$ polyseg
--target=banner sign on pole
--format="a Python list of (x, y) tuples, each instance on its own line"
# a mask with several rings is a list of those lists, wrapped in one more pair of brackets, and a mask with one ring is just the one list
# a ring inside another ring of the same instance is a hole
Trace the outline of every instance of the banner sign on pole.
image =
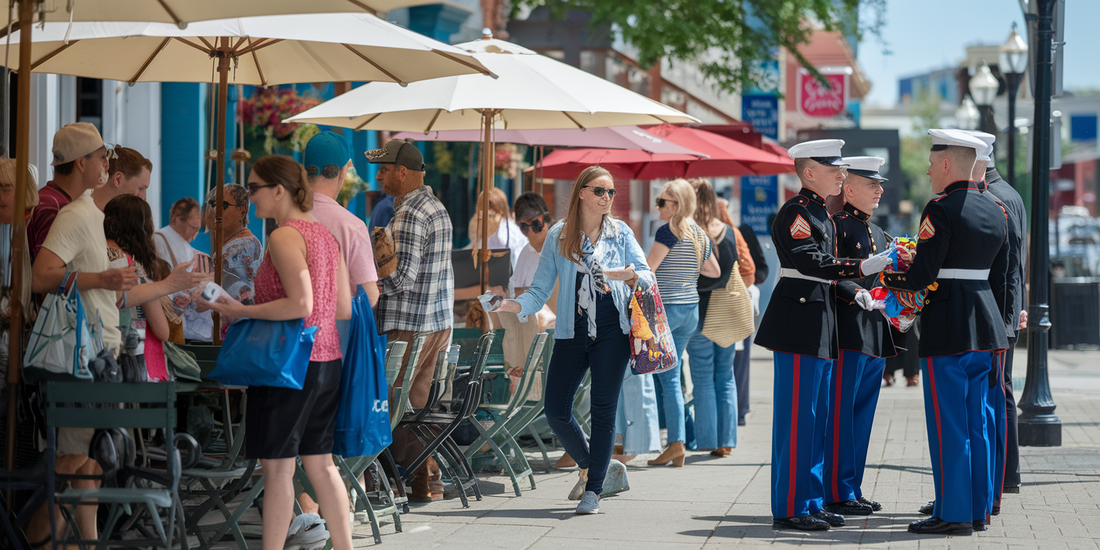
[(741, 187), (741, 223), (749, 225), (757, 235), (770, 235), (769, 217), (778, 210), (778, 176), (745, 176), (740, 179)]

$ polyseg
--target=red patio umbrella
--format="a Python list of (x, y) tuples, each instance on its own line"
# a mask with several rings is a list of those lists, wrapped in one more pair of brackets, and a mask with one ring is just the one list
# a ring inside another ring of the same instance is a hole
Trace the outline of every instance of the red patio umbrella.
[(708, 155), (709, 158), (699, 158), (691, 155), (653, 154), (640, 151), (589, 149), (555, 150), (542, 161), (543, 177), (558, 179), (573, 179), (586, 167), (596, 164), (608, 169), (617, 177), (642, 180), (701, 177), (720, 177), (754, 175), (766, 175), (794, 172), (793, 160), (713, 133), (697, 129), (668, 125), (660, 125), (645, 129), (650, 133), (693, 151)]

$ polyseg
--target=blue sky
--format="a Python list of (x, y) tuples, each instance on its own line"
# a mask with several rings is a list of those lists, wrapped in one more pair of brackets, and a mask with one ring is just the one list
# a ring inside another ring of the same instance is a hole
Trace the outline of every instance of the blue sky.
[[(973, 44), (1001, 44), (1007, 39), (1013, 22), (1017, 23), (1023, 36), (1024, 21), (1018, 0), (886, 0), (885, 26), (882, 33), (885, 45), (875, 37), (867, 36), (859, 47), (859, 62), (874, 85), (865, 103), (890, 106), (896, 102), (898, 78), (949, 66), (956, 66), (965, 54), (965, 46)], [(1100, 0), (1067, 0), (1066, 7), (1064, 89), (1085, 88), (1100, 89), (1100, 62), (1096, 59), (1100, 49), (1100, 34), (1096, 27), (1100, 20)]]

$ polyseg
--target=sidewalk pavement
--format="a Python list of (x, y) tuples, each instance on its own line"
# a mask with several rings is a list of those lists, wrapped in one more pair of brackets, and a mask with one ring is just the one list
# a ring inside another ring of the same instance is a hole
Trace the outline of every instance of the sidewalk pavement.
[[(773, 529), (769, 500), (772, 376), (770, 352), (754, 346), (751, 370), (751, 413), (738, 434), (738, 446), (730, 457), (714, 458), (705, 453), (690, 453), (684, 468), (645, 466), (656, 454), (640, 455), (628, 464), (631, 490), (604, 499), (597, 516), (573, 516), (576, 503), (564, 498), (576, 481), (576, 471), (546, 471), (540, 456), (529, 455), (535, 468), (543, 467), (533, 492), (524, 481), (522, 497), (515, 497), (506, 476), (480, 476), (485, 497), (464, 510), (457, 499), (417, 506), (402, 517), (404, 532), (395, 533), (392, 525), (382, 525), (384, 548), (510, 549), (547, 548), (653, 549), (684, 549), (844, 544), (866, 548), (1100, 548), (1100, 387), (1100, 352), (1054, 351), (1050, 354), (1050, 379), (1063, 428), (1062, 448), (1021, 448), (1022, 488), (1020, 494), (1005, 495), (1000, 516), (994, 516), (988, 531), (969, 537), (914, 536), (906, 531), (908, 523), (926, 518), (916, 510), (934, 497), (920, 387), (883, 387), (874, 424), (863, 493), (884, 506), (882, 511), (866, 518), (849, 517), (847, 527), (812, 533)], [(1017, 399), (1022, 391), (1022, 377), (1026, 369), (1026, 349), (1019, 348), (1016, 361)], [(375, 546), (367, 524), (355, 526), (356, 547)]]

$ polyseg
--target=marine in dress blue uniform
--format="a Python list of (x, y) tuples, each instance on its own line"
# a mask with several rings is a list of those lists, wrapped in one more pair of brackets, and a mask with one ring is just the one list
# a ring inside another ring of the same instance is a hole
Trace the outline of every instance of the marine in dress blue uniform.
[(982, 132), (968, 132), (986, 143), (986, 149), (978, 155), (973, 178), (988, 196), (997, 201), (1006, 214), (1009, 246), (1003, 280), (992, 279), (1001, 271), (996, 269), (991, 274), (991, 287), (995, 289), (1003, 285), (1006, 291), (994, 295), (1006, 324), (1008, 348), (995, 357), (991, 377), (990, 401), (995, 429), (990, 439), (995, 438), (993, 468), (993, 499), (991, 515), (999, 515), (1003, 491), (1018, 492), (1020, 481), (1016, 402), (1012, 386), (1012, 361), (1023, 309), (1023, 296), (1026, 260), (1026, 212), (1021, 195), (1001, 178), (995, 167), (991, 166), (995, 136)]
[(991, 444), (987, 437), (986, 412), (989, 374), (994, 353), (1007, 347), (1006, 330), (990, 282), (990, 269), (996, 264), (1002, 265), (1008, 250), (1006, 218), (1002, 208), (983, 193), (970, 178), (978, 151), (985, 143), (958, 130), (930, 130), (933, 140), (929, 171), (934, 189), (942, 195), (928, 203), (922, 213), (915, 260), (907, 273), (885, 273), (884, 284), (894, 289), (918, 291), (935, 282), (939, 286), (927, 296), (923, 309), (919, 352), (926, 382), (924, 386), (926, 419), (936, 496), (932, 518), (909, 525), (911, 533), (971, 535), (975, 523), (985, 522), (992, 501)]
[(789, 150), (803, 185), (800, 193), (782, 205), (773, 221), (772, 234), (781, 266), (780, 276), (755, 337), (755, 343), (773, 350), (775, 366), (771, 495), (774, 526), (810, 530), (821, 530), (843, 524), (843, 518), (825, 511), (822, 477), (829, 372), (838, 354), (834, 308), (836, 280), (864, 276), (881, 270), (886, 262), (882, 259), (860, 261), (836, 258), (833, 254), (833, 223), (826, 211), (821, 193), (836, 194), (845, 175), (840, 155), (843, 140), (817, 140), (796, 145)]
[[(842, 515), (867, 515), (881, 509), (881, 505), (864, 497), (861, 489), (873, 420), (879, 394), (886, 358), (896, 355), (889, 324), (880, 311), (867, 311), (856, 302), (845, 298), (877, 286), (877, 274), (866, 278), (841, 282), (839, 286), (850, 290), (839, 292), (836, 311), (838, 331), (839, 357), (834, 366), (829, 390), (830, 404), (826, 427), (826, 443), (824, 473), (826, 510)], [(865, 258), (888, 249), (891, 239), (880, 227), (869, 220), (882, 192), (882, 183), (888, 181), (877, 172), (885, 160), (878, 157), (845, 157), (843, 161), (849, 164), (843, 192), (845, 203), (843, 209), (832, 214), (835, 230), (834, 248), (836, 257)]]

